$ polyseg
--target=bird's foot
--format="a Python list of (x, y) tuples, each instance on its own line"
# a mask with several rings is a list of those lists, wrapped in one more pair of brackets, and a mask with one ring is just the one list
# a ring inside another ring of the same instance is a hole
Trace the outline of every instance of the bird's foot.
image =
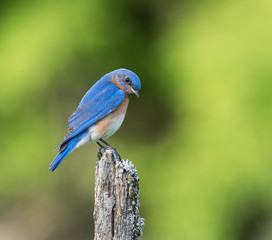
[[(111, 146), (111, 145), (101, 138), (99, 140), (107, 146), (107, 148), (109, 148), (113, 150), (115, 152), (113, 153), (117, 155), (119, 159), (121, 159), (120, 155), (116, 149)], [(106, 148), (98, 142), (97, 141), (98, 144), (101, 148)], [(102, 150), (104, 153), (104, 149)]]
[[(108, 147), (114, 150), (115, 151), (117, 150), (111, 146), (111, 145), (101, 138), (99, 140), (103, 143)], [(98, 141), (97, 143), (102, 147), (102, 146)]]
[(99, 154), (103, 154), (105, 152), (106, 148), (105, 146), (104, 146), (98, 142), (96, 142), (99, 146), (100, 147), (99, 150)]

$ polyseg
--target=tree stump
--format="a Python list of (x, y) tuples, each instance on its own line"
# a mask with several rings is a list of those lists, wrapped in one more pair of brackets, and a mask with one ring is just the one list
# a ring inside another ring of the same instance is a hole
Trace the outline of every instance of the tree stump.
[(96, 164), (95, 177), (95, 192), (94, 221), (95, 227), (94, 240), (138, 240), (142, 234), (142, 230), (144, 223), (144, 219), (140, 217), (139, 210), (139, 179), (137, 171), (134, 165), (129, 160), (121, 160), (120, 156), (117, 151), (111, 148), (100, 148), (98, 155), (98, 160)]

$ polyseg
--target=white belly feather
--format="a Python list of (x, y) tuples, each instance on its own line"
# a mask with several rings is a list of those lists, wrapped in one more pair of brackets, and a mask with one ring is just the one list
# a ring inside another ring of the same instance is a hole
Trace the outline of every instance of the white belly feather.
[(105, 125), (105, 131), (100, 132), (98, 128), (96, 125), (89, 128), (89, 134), (91, 139), (89, 140), (93, 141), (97, 141), (101, 138), (105, 139), (108, 138), (114, 134), (120, 127), (124, 119), (125, 115), (123, 114), (111, 119), (109, 123)]

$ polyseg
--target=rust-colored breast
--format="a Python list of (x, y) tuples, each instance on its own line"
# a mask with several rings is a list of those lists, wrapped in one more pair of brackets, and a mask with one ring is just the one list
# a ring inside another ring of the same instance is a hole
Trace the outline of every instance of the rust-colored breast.
[(112, 112), (102, 119), (96, 123), (96, 128), (97, 134), (101, 136), (103, 138), (107, 138), (109, 137), (117, 131), (121, 125), (124, 119), (129, 101), (129, 97), (127, 96), (125, 96), (125, 97), (121, 104)]

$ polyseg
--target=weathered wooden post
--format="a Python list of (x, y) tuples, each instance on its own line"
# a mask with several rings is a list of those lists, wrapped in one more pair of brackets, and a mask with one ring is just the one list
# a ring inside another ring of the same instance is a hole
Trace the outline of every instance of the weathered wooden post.
[(120, 155), (114, 150), (110, 148), (100, 148), (98, 155), (98, 160), (96, 164), (95, 177), (95, 194), (94, 219), (95, 228), (94, 239), (97, 240), (138, 240), (142, 234), (142, 230), (144, 223), (144, 219), (140, 217), (139, 210), (139, 179), (137, 171), (134, 165), (129, 160), (121, 160)]

